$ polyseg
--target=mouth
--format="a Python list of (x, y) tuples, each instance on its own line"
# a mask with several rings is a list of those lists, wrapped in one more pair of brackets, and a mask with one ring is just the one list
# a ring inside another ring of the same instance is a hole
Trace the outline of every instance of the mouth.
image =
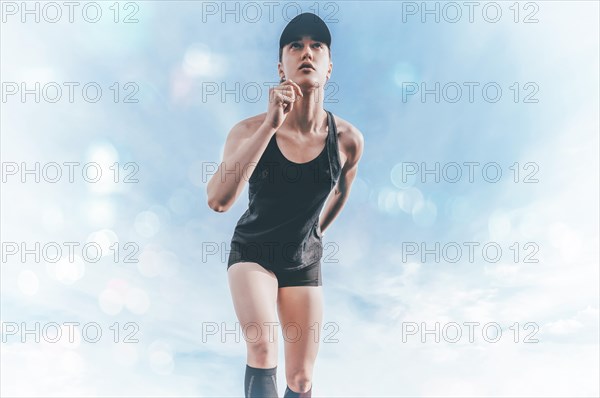
[(315, 68), (311, 65), (313, 64), (307, 63), (303, 63), (299, 68), (300, 70), (309, 69), (315, 70)]

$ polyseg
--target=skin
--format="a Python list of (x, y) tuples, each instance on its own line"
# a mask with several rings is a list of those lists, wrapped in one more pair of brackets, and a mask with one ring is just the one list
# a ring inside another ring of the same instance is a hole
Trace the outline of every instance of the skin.
[[(279, 76), (287, 80), (269, 91), (268, 112), (240, 121), (231, 131), (226, 142), (222, 165), (226, 163), (258, 161), (272, 135), (276, 133), (276, 138), (279, 148), (288, 160), (298, 163), (305, 163), (315, 158), (323, 149), (327, 135), (327, 114), (323, 108), (324, 86), (331, 75), (333, 66), (326, 45), (305, 37), (284, 47), (281, 61), (278, 65)], [(274, 274), (255, 263), (246, 262), (232, 265), (228, 271), (228, 280), (235, 311), (243, 331), (245, 325), (252, 322), (260, 326), (260, 337), (256, 339), (256, 328), (249, 328), (246, 338), (248, 365), (259, 368), (271, 368), (277, 365), (278, 347), (277, 335), (270, 337), (268, 323), (281, 326), (284, 339), (286, 383), (293, 391), (301, 393), (311, 389), (314, 364), (318, 352), (323, 315), (323, 299), (322, 286), (299, 286), (279, 288)], [(350, 123), (334, 115), (338, 133), (339, 152), (342, 168), (339, 180), (327, 199), (319, 223), (322, 234), (334, 220), (345, 204), (358, 169), (358, 163), (363, 151), (364, 141), (362, 133)], [(226, 211), (235, 201), (243, 189), (244, 181), (236, 183), (221, 179), (221, 183), (213, 176), (207, 188), (210, 206), (217, 211)], [(238, 151), (245, 146), (259, 151), (250, 155)], [(303, 62), (310, 62), (315, 69), (304, 70), (298, 69)], [(291, 322), (295, 327), (286, 328)], [(301, 333), (297, 339), (298, 327)]]

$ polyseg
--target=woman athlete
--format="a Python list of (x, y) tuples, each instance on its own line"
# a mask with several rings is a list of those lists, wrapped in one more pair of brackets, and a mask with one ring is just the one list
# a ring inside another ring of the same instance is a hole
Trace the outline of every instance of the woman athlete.
[(330, 32), (324, 22), (314, 14), (304, 13), (291, 20), (281, 35), (278, 68), (281, 84), (269, 90), (268, 112), (242, 120), (233, 127), (227, 137), (222, 162), (207, 186), (208, 205), (215, 211), (224, 212), (232, 206), (243, 189), (248, 166), (255, 166), (249, 179), (249, 208), (239, 219), (232, 238), (228, 264), (228, 279), (235, 311), (247, 343), (247, 360), (245, 378), (245, 397), (278, 397), (276, 376), (278, 352), (278, 342), (276, 328), (278, 315), (284, 338), (286, 389), (284, 397), (311, 397), (313, 368), (318, 350), (323, 304), (321, 274), (322, 234), (337, 216), (347, 200), (363, 149), (363, 135), (354, 126), (323, 108), (324, 86), (332, 72)]

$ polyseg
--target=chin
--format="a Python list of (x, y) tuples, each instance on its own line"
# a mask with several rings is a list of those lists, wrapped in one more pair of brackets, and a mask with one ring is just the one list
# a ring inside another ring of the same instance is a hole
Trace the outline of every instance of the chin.
[(321, 86), (322, 84), (318, 79), (312, 76), (308, 75), (309, 76), (299, 76), (297, 80), (293, 80), (301, 87), (306, 88), (315, 88)]

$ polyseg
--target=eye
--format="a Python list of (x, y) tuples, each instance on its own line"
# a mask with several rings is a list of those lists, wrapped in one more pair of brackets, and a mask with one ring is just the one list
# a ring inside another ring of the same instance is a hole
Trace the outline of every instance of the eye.
[(295, 47), (299, 47), (301, 45), (297, 42), (293, 42), (290, 46), (290, 47), (295, 48)]
[(318, 48), (322, 47), (322, 43), (318, 42), (313, 45), (316, 47), (320, 47)]

